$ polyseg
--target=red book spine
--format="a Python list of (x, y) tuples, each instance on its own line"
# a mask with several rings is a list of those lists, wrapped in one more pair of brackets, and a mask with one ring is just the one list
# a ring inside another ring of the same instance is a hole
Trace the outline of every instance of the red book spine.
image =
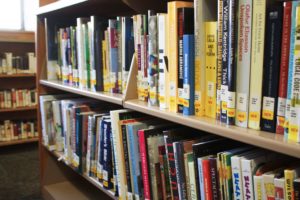
[(203, 172), (204, 182), (205, 198), (207, 200), (212, 200), (212, 185), (210, 173), (210, 161), (208, 159), (204, 159), (203, 161), (202, 159)]
[(280, 71), (279, 86), (278, 101), (276, 131), (277, 134), (284, 134), (285, 109), (287, 93), (288, 70), (289, 64), (289, 58), (290, 42), (291, 20), (291, 18), (292, 2), (284, 2), (284, 6), (283, 25), (282, 39), (281, 50), (281, 56)]
[(149, 199), (149, 200), (151, 199), (151, 195), (149, 179), (149, 173), (147, 157), (146, 142), (145, 135), (143, 130), (139, 130), (138, 132), (139, 140), (140, 156), (141, 162), (142, 174), (144, 189), (144, 196), (145, 200)]

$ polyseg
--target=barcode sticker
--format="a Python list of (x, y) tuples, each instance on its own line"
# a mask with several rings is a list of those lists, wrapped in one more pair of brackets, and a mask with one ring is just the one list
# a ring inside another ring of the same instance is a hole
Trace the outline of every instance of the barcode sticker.
[(236, 106), (235, 101), (235, 92), (232, 92), (228, 91), (227, 94), (227, 108), (234, 109), (235, 109), (235, 104)]
[(228, 86), (226, 85), (221, 85), (221, 101), (226, 101), (227, 103), (228, 96), (227, 98), (228, 92)]
[(262, 117), (263, 119), (272, 120), (274, 119), (274, 111), (275, 99), (271, 97), (263, 97), (263, 110)]
[(188, 84), (184, 84), (183, 87), (183, 98), (188, 99), (190, 99), (190, 85)]
[(215, 95), (215, 84), (213, 82), (209, 81), (207, 84), (207, 96), (210, 97), (214, 97)]
[(247, 101), (248, 99), (247, 94), (243, 93), (237, 93), (237, 109), (240, 111), (242, 111), (246, 112), (247, 110)]
[(175, 97), (176, 95), (176, 91), (177, 87), (175, 83), (176, 82), (171, 81), (173, 82), (170, 82), (170, 96)]
[(277, 115), (280, 116), (285, 116), (286, 106), (286, 98), (283, 98), (279, 97), (278, 100)]
[(289, 136), (288, 136), (290, 140), (297, 142), (299, 142), (300, 138), (299, 137), (299, 132), (300, 114), (300, 108), (292, 106), (291, 105), (290, 111), (289, 128)]

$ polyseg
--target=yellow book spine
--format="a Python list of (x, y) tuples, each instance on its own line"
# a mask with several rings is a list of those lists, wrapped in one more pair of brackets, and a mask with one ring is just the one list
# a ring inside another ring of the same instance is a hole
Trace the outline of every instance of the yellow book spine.
[(206, 43), (205, 42), (206, 49), (206, 57), (205, 61), (206, 65), (205, 73), (206, 77), (205, 82), (206, 87), (205, 104), (205, 115), (212, 118), (216, 118), (216, 88), (217, 58), (217, 22), (205, 22), (205, 27)]
[(252, 25), (253, 23), (252, 36), (252, 41), (251, 60), (250, 91), (249, 114), (249, 118), (248, 127), (254, 129), (259, 130), (260, 128), (261, 107), (262, 91), (262, 77), (263, 71), (264, 49), (265, 25), (266, 0), (257, 0), (253, 2), (253, 15), (252, 13), (253, 18)]
[(178, 35), (177, 31), (178, 27), (177, 20), (177, 9), (181, 7), (192, 7), (194, 3), (190, 2), (178, 1), (168, 2), (168, 37), (169, 41), (168, 43), (169, 51), (168, 55), (169, 65), (169, 98), (169, 111), (173, 112), (177, 112), (178, 110), (177, 106), (178, 98), (178, 76), (177, 78), (178, 70)]
[(285, 191), (286, 199), (294, 200), (293, 195), (293, 188), (294, 174), (294, 170), (286, 170), (284, 171), (285, 187)]
[(204, 21), (205, 11), (203, 7), (204, 2), (200, 0), (195, 0), (195, 6), (194, 4), (195, 10), (195, 63), (195, 115), (198, 116), (204, 116), (205, 114), (205, 32), (205, 28)]

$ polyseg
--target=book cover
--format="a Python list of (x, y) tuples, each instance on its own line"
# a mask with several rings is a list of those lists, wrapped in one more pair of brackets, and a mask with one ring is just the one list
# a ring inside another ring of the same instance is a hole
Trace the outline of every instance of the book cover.
[(209, 158), (202, 160), (203, 174), (204, 189), (205, 199), (212, 199), (212, 184), (211, 180), (212, 178), (210, 173), (211, 169)]
[(266, 5), (266, 1), (262, 0), (253, 1), (252, 20), (252, 32), (251, 55), (251, 59), (250, 82), (250, 88), (249, 111), (249, 116), (248, 127), (254, 129), (259, 130), (260, 128), (261, 109), (262, 93), (263, 64), (264, 49), (265, 33), (265, 25)]
[(181, 7), (192, 7), (193, 3), (189, 2), (179, 1), (175, 1), (173, 2), (168, 2), (168, 32), (169, 41), (173, 41), (169, 43), (168, 44), (169, 48), (168, 46), (169, 51), (168, 56), (169, 56), (168, 61), (169, 59), (169, 66), (170, 86), (169, 84), (170, 90), (170, 95), (169, 93), (170, 98), (169, 101), (170, 105), (169, 110), (172, 112), (176, 112), (178, 111), (177, 102), (179, 101), (178, 96), (178, 75), (179, 57), (178, 52), (179, 48), (178, 37), (178, 11), (177, 9)]
[(210, 166), (210, 173), (212, 186), (212, 198), (213, 200), (217, 200), (221, 198), (220, 197), (219, 189), (220, 191), (219, 178), (217, 166), (217, 157), (211, 157), (209, 158)]
[(206, 49), (205, 56), (205, 77), (206, 75), (205, 84), (206, 91), (205, 100), (205, 115), (208, 117), (216, 119), (216, 96), (217, 68), (217, 22), (205, 22), (205, 37), (206, 41), (205, 45)]
[(284, 134), (284, 130), (285, 112), (286, 108), (287, 86), (288, 76), (289, 64), (289, 60), (290, 42), (291, 24), (291, 20), (292, 2), (284, 2), (283, 5), (283, 19), (282, 30), (281, 47), (280, 68), (279, 89), (278, 93), (277, 114), (277, 120), (276, 133), (279, 134), (283, 135)]
[(294, 179), (298, 178), (300, 172), (300, 168), (292, 168), (284, 170), (285, 189), (285, 198), (288, 199), (294, 199)]
[(117, 25), (117, 21), (112, 19), (109, 20), (108, 33), (108, 37), (109, 51), (109, 55), (110, 71), (110, 75), (111, 91), (113, 93), (119, 93), (118, 82), (119, 81), (118, 76), (118, 50)]
[(263, 179), (263, 188), (264, 186), (263, 193), (264, 191), (263, 196), (267, 199), (275, 199), (275, 190), (274, 179), (277, 178), (282, 177), (283, 175), (284, 170), (283, 168), (279, 168), (265, 173), (262, 175)]
[(300, 198), (300, 179), (298, 178), (296, 179), (295, 179), (293, 183), (294, 187), (294, 198), (295, 200), (299, 200)]
[(148, 60), (148, 77), (149, 95), (148, 104), (152, 106), (157, 106), (159, 105), (158, 98), (158, 45), (157, 41), (158, 37), (157, 20), (157, 16), (155, 12), (149, 9), (148, 14), (148, 31), (149, 35), (148, 39), (148, 56), (147, 54)]
[(162, 192), (162, 199), (167, 200), (167, 199), (171, 199), (171, 193), (170, 189), (169, 178), (167, 162), (167, 157), (165, 149), (165, 146), (160, 146), (158, 147), (159, 153), (159, 159), (160, 171), (162, 186), (161, 190)]
[(184, 153), (184, 167), (185, 175), (186, 185), (187, 199), (191, 199), (191, 193), (190, 178), (194, 178), (195, 177), (190, 177), (190, 175), (188, 163), (188, 157), (193, 155), (192, 152), (186, 152), (188, 153)]
[(252, 0), (241, 0), (238, 4), (238, 14), (239, 18), (238, 22), (237, 49), (237, 54), (236, 89), (237, 94), (236, 95), (236, 116), (235, 125), (247, 128), (248, 122), (249, 92), (250, 82), (250, 78), (249, 73), (250, 75), (251, 53), (251, 46), (252, 20)]
[[(179, 57), (179, 76), (178, 83), (179, 87), (181, 87), (181, 78), (183, 78), (183, 83), (182, 87), (183, 88), (178, 88), (178, 100), (179, 98), (178, 110), (180, 110), (183, 105), (183, 115), (194, 115), (194, 101), (195, 97), (194, 92), (195, 79), (194, 70), (195, 70), (194, 65), (195, 54), (194, 49), (194, 39), (193, 16), (194, 13), (192, 8), (178, 8), (180, 16), (182, 12), (182, 18), (183, 26), (181, 30), (179, 25), (179, 34), (182, 30), (183, 35), (179, 42), (180, 46), (183, 46), (183, 48), (179, 47), (179, 56), (182, 52), (182, 57), (183, 58)], [(182, 104), (179, 102), (183, 100)]]
[(280, 177), (282, 178), (276, 178), (274, 179), (275, 193), (275, 199), (278, 200), (284, 200), (286, 198), (285, 195), (285, 182), (284, 177)]
[(111, 180), (113, 177), (112, 161), (111, 142), (111, 121), (108, 119), (104, 120), (103, 121), (103, 185), (105, 189), (112, 189), (113, 186)]
[[(267, 24), (266, 27), (268, 31), (266, 33), (265, 49), (264, 58), (263, 81), (263, 89), (262, 93), (263, 99), (262, 111), (261, 122), (261, 129), (270, 132), (275, 132), (276, 128), (277, 105), (278, 95), (279, 74), (280, 70), (280, 51), (281, 47), (282, 13), (282, 6), (280, 5), (273, 6), (268, 8), (267, 12), (266, 21)], [(273, 42), (277, 40), (279, 42)]]

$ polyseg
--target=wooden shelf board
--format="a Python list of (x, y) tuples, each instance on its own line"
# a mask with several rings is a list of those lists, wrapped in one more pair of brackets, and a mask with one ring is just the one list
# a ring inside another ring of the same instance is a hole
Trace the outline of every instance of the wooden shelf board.
[(36, 76), (36, 74), (30, 73), (22, 73), (18, 74), (0, 74), (0, 78), (19, 78), (26, 77), (30, 77), (32, 78)]
[(48, 13), (62, 9), (74, 6), (75, 5), (82, 4), (80, 3), (88, 2), (88, 0), (60, 0), (46, 5), (41, 7), (39, 7), (38, 12), (35, 14), (40, 15)]
[(9, 42), (26, 43), (34, 43), (35, 41), (35, 34), (34, 32), (26, 31), (0, 31), (0, 42)]
[(130, 109), (134, 110), (157, 117), (200, 130), (205, 131), (217, 135), (235, 140), (249, 144), (281, 153), (295, 157), (300, 159), (300, 144), (293, 142), (288, 141), (281, 135), (251, 129), (236, 127), (238, 126), (230, 126), (223, 124), (216, 120), (209, 118), (205, 117), (187, 116), (183, 116), (182, 114), (169, 112), (168, 110), (162, 110), (157, 107), (150, 107), (147, 102), (143, 102), (136, 99), (132, 100), (124, 101), (124, 107)]
[(19, 112), (24, 111), (37, 110), (37, 106), (30, 106), (26, 107), (13, 108), (1, 109), (0, 108), (0, 113), (11, 112)]
[[(79, 173), (77, 174), (81, 176), (97, 188), (103, 192), (111, 198), (117, 200), (118, 198), (114, 196), (113, 192), (108, 190), (104, 189), (102, 184), (97, 181), (93, 178), (90, 177), (85, 174), (79, 174)], [(63, 157), (63, 153), (61, 152), (55, 151), (51, 151), (47, 146), (43, 145), (49, 152), (57, 158), (60, 159)], [(65, 165), (69, 167), (70, 168), (75, 171), (75, 169), (74, 168), (63, 161)]]
[(37, 138), (22, 139), (10, 141), (4, 142), (0, 142), (0, 147), (7, 146), (15, 145), (20, 144), (31, 143), (40, 141), (39, 140), (39, 138), (35, 137)]
[(56, 81), (40, 80), (40, 84), (45, 86), (61, 90), (72, 93), (100, 100), (113, 103), (115, 104), (122, 105), (123, 103), (123, 95), (119, 94), (106, 93), (102, 92), (95, 92), (88, 90), (82, 90), (78, 88), (71, 86), (67, 86), (62, 84), (61, 81)]

